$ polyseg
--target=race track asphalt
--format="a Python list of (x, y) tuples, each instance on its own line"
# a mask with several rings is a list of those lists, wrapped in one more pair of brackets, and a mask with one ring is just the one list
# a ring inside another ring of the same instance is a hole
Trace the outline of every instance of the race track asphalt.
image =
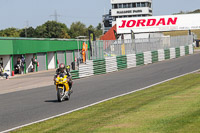
[[(57, 102), (55, 86), (50, 86), (42, 87), (26, 90), (4, 94), (0, 94), (0, 132), (9, 129), (19, 126), (46, 118), (66, 112), (100, 101), (105, 99), (129, 92), (135, 90), (157, 83), (195, 70), (200, 69), (200, 54), (195, 54), (176, 59), (163, 61), (157, 63), (124, 70), (107, 74), (101, 75), (75, 80), (73, 88), (74, 92), (71, 97), (69, 101), (65, 101), (61, 103)], [(52, 73), (48, 73), (44, 76), (51, 76), (52, 78)]]

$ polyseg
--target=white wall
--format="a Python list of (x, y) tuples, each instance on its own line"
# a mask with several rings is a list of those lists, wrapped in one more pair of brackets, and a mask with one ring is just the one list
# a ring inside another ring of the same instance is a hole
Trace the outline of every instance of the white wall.
[(54, 52), (49, 52), (47, 53), (48, 59), (48, 69), (55, 69), (55, 63), (56, 65), (55, 60), (55, 56)]
[[(138, 34), (135, 34), (135, 39), (138, 39), (149, 38), (150, 35), (150, 38), (163, 37), (165, 37), (164, 40), (165, 38), (164, 42), (168, 44), (170, 43), (170, 36), (165, 36), (161, 33), (142, 33)], [(131, 39), (131, 34), (124, 34), (124, 39), (126, 40), (127, 39)], [(121, 37), (118, 39), (121, 40)]]
[(0, 58), (3, 58), (3, 67), (6, 73), (10, 76), (12, 73), (11, 69), (12, 71), (11, 64), (11, 60), (10, 55), (0, 55)]
[(31, 59), (33, 58), (33, 54), (27, 54), (25, 59), (26, 63), (26, 73), (30, 72), (32, 67), (32, 63)]
[(73, 51), (66, 51), (67, 65), (70, 65), (71, 67), (71, 63), (73, 60)]

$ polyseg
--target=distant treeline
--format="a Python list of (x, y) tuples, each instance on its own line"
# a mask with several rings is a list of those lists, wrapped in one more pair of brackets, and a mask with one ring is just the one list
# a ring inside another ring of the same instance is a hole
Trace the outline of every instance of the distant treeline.
[(174, 13), (174, 15), (181, 14), (187, 14), (200, 13), (200, 9), (196, 9), (198, 10), (190, 11), (181, 11), (178, 13)]
[(3, 30), (0, 30), (0, 37), (19, 37), (38, 38), (67, 38), (65, 39), (75, 38), (78, 36), (89, 36), (88, 33), (89, 30), (94, 32), (95, 36), (98, 38), (102, 33), (101, 23), (99, 23), (97, 27), (93, 27), (91, 24), (89, 27), (86, 27), (86, 25), (80, 22), (75, 22), (71, 24), (70, 28), (69, 28), (63, 23), (58, 22), (54, 21), (47, 21), (47, 22), (41, 25), (36, 27), (37, 28), (29, 27), (21, 29), (13, 28), (7, 28)]

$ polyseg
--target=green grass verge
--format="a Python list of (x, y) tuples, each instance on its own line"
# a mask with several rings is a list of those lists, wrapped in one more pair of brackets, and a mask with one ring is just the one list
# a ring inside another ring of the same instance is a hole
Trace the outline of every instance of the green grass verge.
[(199, 133), (200, 131), (200, 74), (195, 73), (158, 85), (154, 87), (121, 97), (78, 111), (72, 113), (64, 116), (55, 118), (44, 122), (39, 123), (19, 129), (12, 133), (36, 133), (40, 132), (45, 133), (59, 133), (63, 132), (76, 133), (185, 133)]
[(200, 50), (200, 47), (194, 47), (194, 50)]
[[(188, 35), (188, 30), (184, 31), (177, 31), (163, 32), (164, 35), (176, 36), (187, 35)], [(200, 30), (198, 29), (196, 30), (192, 30), (190, 31), (197, 35), (197, 39), (200, 39)]]

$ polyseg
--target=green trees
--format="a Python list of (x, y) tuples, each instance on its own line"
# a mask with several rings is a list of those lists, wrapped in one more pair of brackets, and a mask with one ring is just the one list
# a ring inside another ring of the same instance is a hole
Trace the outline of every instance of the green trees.
[(97, 27), (94, 28), (91, 24), (88, 28), (88, 32), (90, 30), (91, 31), (95, 34), (96, 38), (99, 38), (102, 34), (102, 27), (100, 22)]
[(89, 36), (88, 31), (90, 30), (94, 32), (96, 37), (99, 38), (100, 36), (101, 34), (102, 36), (102, 29), (101, 24), (100, 22), (96, 28), (91, 25), (87, 26), (89, 27), (87, 29), (86, 26), (82, 23), (80, 21), (78, 22), (72, 23), (71, 28), (70, 26), (69, 35), (70, 35), (72, 39), (73, 38), (80, 36)]
[(74, 21), (71, 25), (70, 29), (69, 34), (71, 37), (72, 38), (76, 38), (78, 36), (87, 36), (87, 29), (85, 25), (86, 24), (84, 24), (79, 21), (80, 22), (75, 22), (74, 24)]
[(36, 27), (35, 32), (35, 37), (40, 38), (70, 38), (68, 34), (67, 35), (68, 30), (67, 26), (65, 24), (54, 21), (47, 21), (47, 22), (40, 26)]
[(185, 11), (180, 11), (179, 13), (175, 13), (172, 15), (183, 14), (189, 14), (200, 13), (200, 9), (196, 9), (198, 10), (191, 11), (187, 11), (183, 12)]
[(43, 24), (39, 26), (38, 26), (34, 29), (33, 27), (23, 28), (24, 29), (8, 28), (0, 31), (0, 37), (20, 37), (39, 38), (64, 38), (68, 39), (71, 38), (75, 38), (78, 36), (88, 36), (88, 30), (90, 30), (94, 32), (97, 38), (102, 34), (101, 24), (99, 22), (99, 25), (95, 28), (91, 25), (87, 28), (85, 24), (81, 23), (80, 21), (76, 22), (73, 22), (69, 28), (63, 23), (58, 22), (54, 21), (48, 21)]
[(19, 30), (15, 28), (8, 28), (0, 31), (0, 36), (3, 37), (20, 37), (20, 30)]
[(29, 28), (25, 28), (21, 30), (20, 37), (35, 37), (35, 29), (32, 27), (27, 27)]
[(103, 30), (102, 32), (102, 27), (101, 23), (99, 23), (95, 30), (95, 32), (94, 32), (97, 37), (99, 38), (103, 33), (102, 34)]

